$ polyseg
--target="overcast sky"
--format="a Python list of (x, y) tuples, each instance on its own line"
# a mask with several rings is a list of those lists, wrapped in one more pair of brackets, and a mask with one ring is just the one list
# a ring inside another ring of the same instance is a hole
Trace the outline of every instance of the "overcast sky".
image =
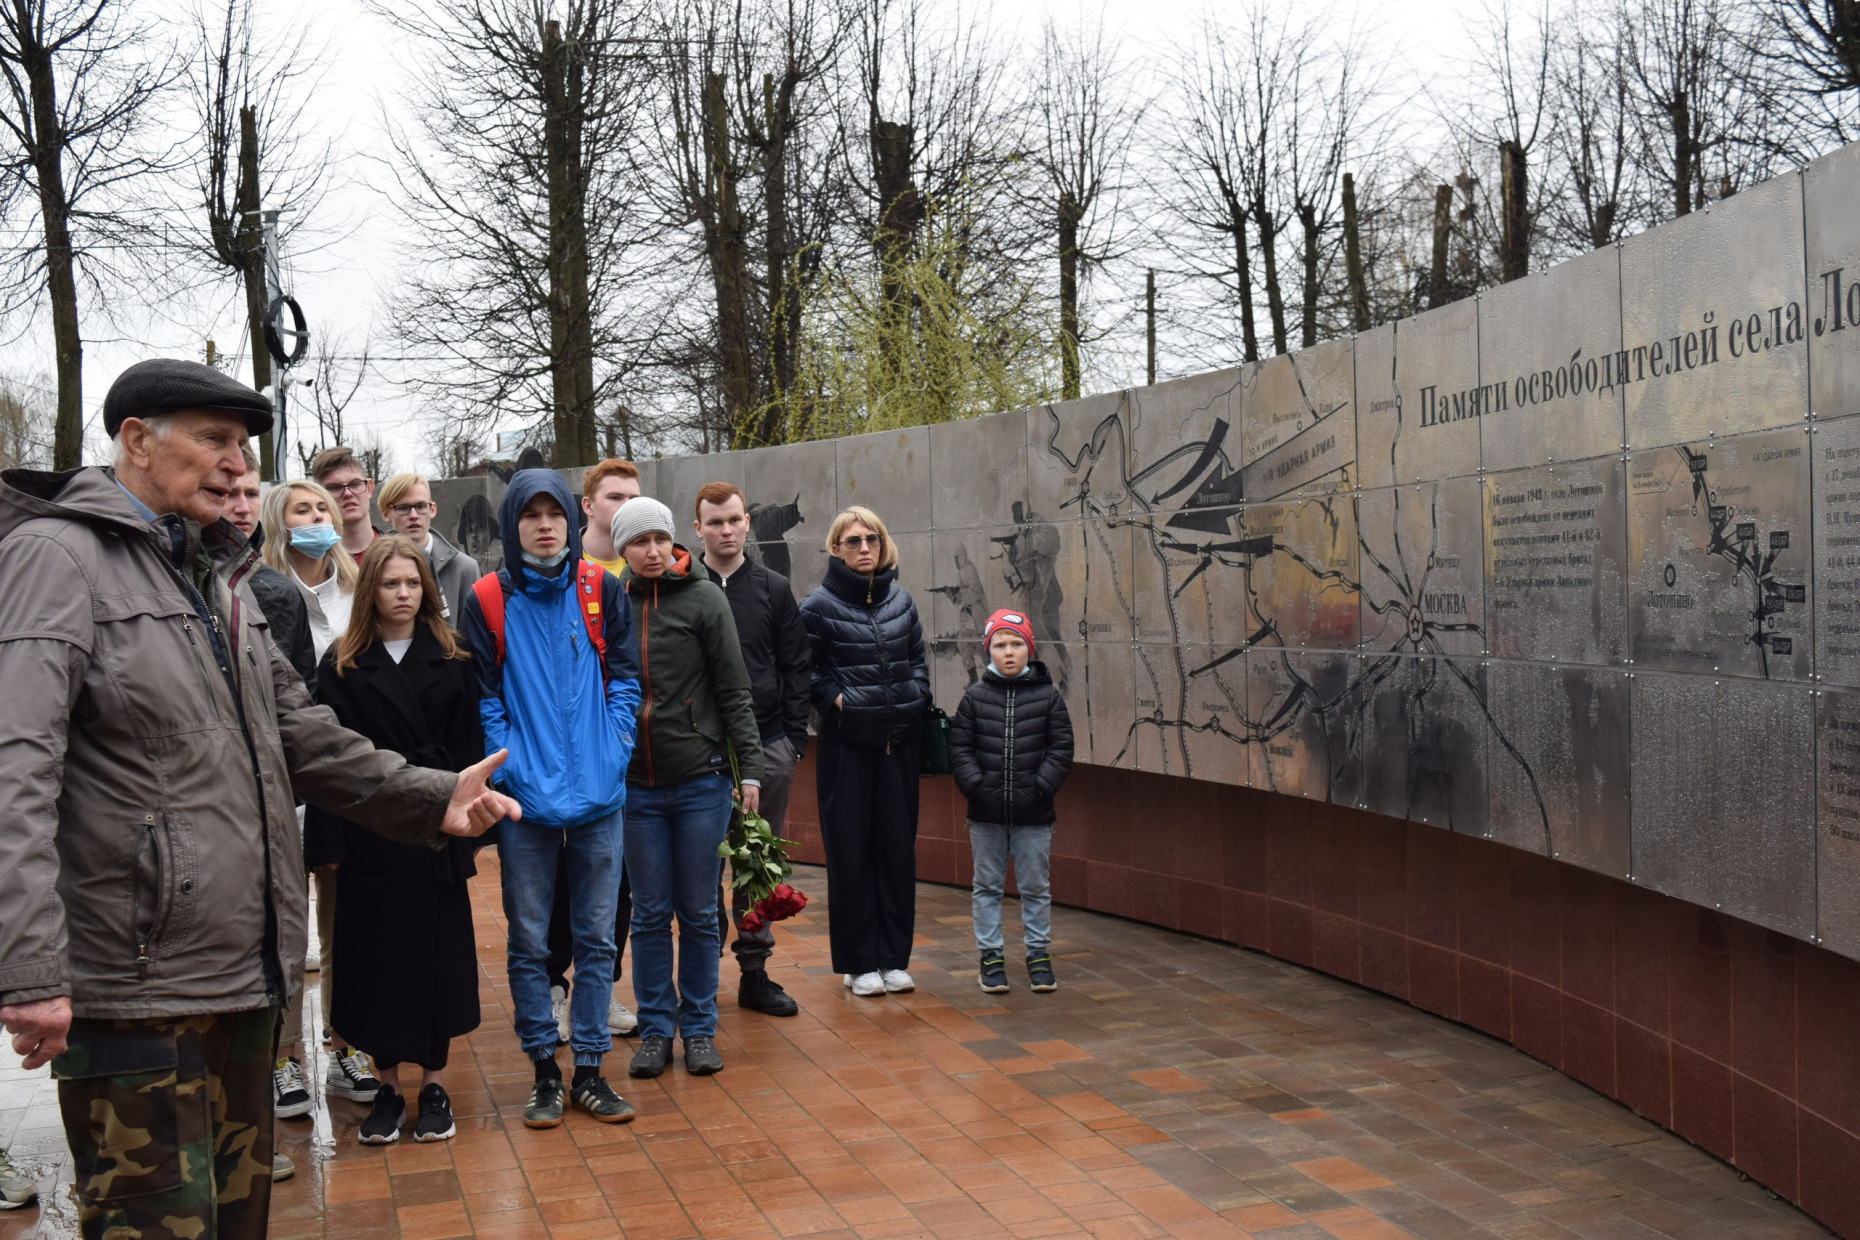
[[(318, 253), (286, 254), (286, 285), (303, 306), (314, 330), (336, 330), (358, 341), (373, 327), (377, 351), (393, 354), (381, 305), (405, 261), (403, 228), (384, 191), (380, 112), (392, 104), (401, 55), (392, 34), (356, 0), (263, 5), (260, 18), (272, 29), (303, 29), (309, 42), (326, 41), (330, 49), (306, 118), (310, 127), (336, 144), (338, 184), (322, 203), (321, 231), (338, 239)], [(153, 355), (202, 357), (208, 337), (223, 351), (244, 352), (243, 295), (229, 282), (197, 303), (161, 309), (124, 324), (119, 338), (103, 321), (85, 322), (85, 407), (95, 441), (97, 413), (110, 381), (126, 364)], [(1357, 12), (1377, 31), (1378, 55), (1397, 68), (1397, 83), (1421, 83), (1455, 71), (1471, 54), (1467, 30), (1481, 11), (1479, 0), (1369, 0), (1331, 5), (1342, 24)], [(403, 368), (389, 360), (381, 362), (348, 412), (352, 422), (376, 432), (398, 468), (430, 466), (418, 423), (419, 405), (395, 383)], [(1106, 27), (1122, 31), (1130, 46), (1162, 46), (1193, 25), (1201, 0), (1104, 0)], [(17, 376), (51, 375), (49, 319), (42, 313), (23, 337), (0, 348), (0, 368)], [(1031, 37), (1047, 6), (1020, 0), (996, 0), (998, 13), (1018, 21), (1021, 37)], [(1098, 387), (1118, 386), (1139, 376), (1099, 374)], [(1080, 10), (1061, 4), (1053, 10), (1064, 16)], [(240, 378), (250, 379), (249, 360), (240, 369)]]

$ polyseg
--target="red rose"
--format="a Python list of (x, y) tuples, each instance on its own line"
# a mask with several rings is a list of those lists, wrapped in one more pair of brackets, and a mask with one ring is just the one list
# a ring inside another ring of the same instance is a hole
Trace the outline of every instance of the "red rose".
[(756, 908), (770, 921), (778, 921), (794, 916), (806, 907), (807, 899), (806, 895), (783, 882), (777, 885), (769, 895), (757, 903)]
[(738, 920), (739, 929), (746, 932), (753, 932), (762, 928), (766, 923), (759, 904), (745, 912)]

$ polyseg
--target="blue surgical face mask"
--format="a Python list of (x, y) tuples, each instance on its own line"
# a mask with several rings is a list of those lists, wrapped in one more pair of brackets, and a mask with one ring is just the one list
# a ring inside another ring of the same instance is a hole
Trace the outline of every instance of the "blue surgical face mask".
[(318, 523), (296, 527), (290, 531), (290, 542), (293, 549), (313, 559), (321, 559), (340, 542), (340, 535), (332, 525)]

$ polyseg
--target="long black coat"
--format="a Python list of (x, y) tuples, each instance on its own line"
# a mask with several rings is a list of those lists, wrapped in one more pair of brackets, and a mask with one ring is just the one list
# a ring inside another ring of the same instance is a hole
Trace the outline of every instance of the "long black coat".
[(916, 738), (930, 699), (923, 633), (914, 600), (896, 581), (896, 569), (884, 569), (870, 577), (850, 571), (841, 559), (830, 559), (824, 582), (799, 605), (811, 646), (812, 702), (819, 715), (821, 738), (850, 744), (891, 745)]
[(1055, 821), (1054, 797), (1071, 766), (1074, 748), (1073, 728), (1065, 704), (1042, 661), (1033, 661), (1029, 675), (1007, 681), (990, 668), (967, 691), (953, 719), (950, 734), (951, 771), (958, 788), (968, 800), (970, 821), (1007, 826), (1045, 825)]
[[(309, 813), (323, 831), (340, 833), (343, 845), (337, 890), (331, 1023), (352, 1044), (385, 1062), (423, 1061), (435, 1039), (461, 1036), (478, 1027), (480, 1016), (474, 931), (466, 880), (475, 873), (472, 841), (451, 837), (439, 851), (396, 843), (312, 807)], [(335, 672), (333, 647), (319, 667), (317, 699), (332, 708), (343, 725), (416, 764), (457, 771), (483, 758), (477, 687), (472, 661), (446, 659), (436, 638), (421, 624), (399, 665), (378, 641), (342, 676)]]

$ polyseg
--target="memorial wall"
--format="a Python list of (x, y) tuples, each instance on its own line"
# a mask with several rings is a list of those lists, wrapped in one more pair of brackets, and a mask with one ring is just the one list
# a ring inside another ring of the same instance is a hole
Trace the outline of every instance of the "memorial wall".
[[(733, 481), (749, 496), (756, 552), (806, 593), (823, 577), (827, 524), (843, 505), (867, 504), (888, 522), (926, 626), (936, 699), (950, 710), (984, 664), (981, 624), (995, 607), (1024, 609), (1075, 718), (1080, 760), (1325, 800), (1525, 848), (1860, 958), (1860, 147), (1849, 148), (1694, 215), (1448, 307), (1252, 366), (980, 419), (835, 441), (642, 463), (642, 486), (686, 519), (702, 482)], [(445, 532), (495, 562), (496, 478), (437, 483)]]

